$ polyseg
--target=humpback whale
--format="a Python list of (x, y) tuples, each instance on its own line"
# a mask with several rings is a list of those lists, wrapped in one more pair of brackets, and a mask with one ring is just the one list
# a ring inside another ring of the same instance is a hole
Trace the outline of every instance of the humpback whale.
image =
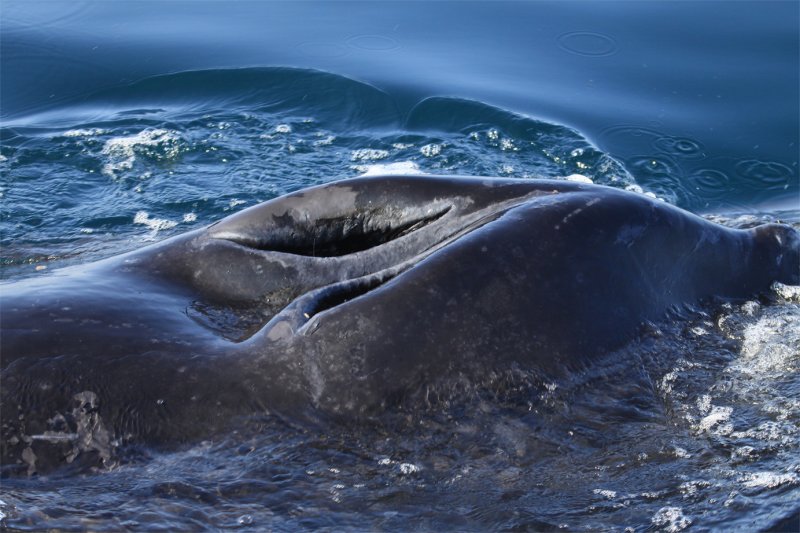
[(660, 319), (672, 308), (714, 297), (741, 298), (766, 290), (773, 282), (800, 283), (800, 238), (793, 228), (773, 223), (746, 230), (726, 228), (647, 196), (596, 185), (564, 181), (432, 176), (395, 176), (350, 179), (303, 190), (251, 207), (213, 224), (116, 257), (57, 270), (44, 276), (0, 284), (0, 409), (0, 457), (4, 473), (44, 471), (77, 460), (111, 464), (116, 447), (129, 443), (149, 446), (184, 443), (230, 429), (238, 417), (267, 413), (291, 416), (309, 412), (350, 419), (373, 416), (416, 387), (450, 376), (470, 380), (504, 368), (519, 367), (558, 378), (631, 340), (644, 322)]

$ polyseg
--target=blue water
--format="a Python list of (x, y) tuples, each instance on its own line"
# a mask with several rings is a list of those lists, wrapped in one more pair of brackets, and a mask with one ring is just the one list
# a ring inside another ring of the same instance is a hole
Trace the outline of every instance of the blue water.
[[(733, 226), (779, 220), (800, 226), (800, 5), (796, 2), (366, 2), (0, 2), (0, 277), (7, 281), (48, 274), (60, 266), (97, 260), (208, 224), (240, 209), (306, 186), (363, 174), (415, 172), (557, 178), (579, 175), (599, 183), (643, 192)], [(276, 420), (257, 420), (238, 434), (168, 453), (149, 450), (120, 451), (119, 466), (102, 472), (2, 480), (0, 526), (24, 529), (332, 528), (453, 530), (518, 529), (749, 530), (796, 523), (800, 485), (800, 297), (790, 288), (780, 287), (762, 299), (674, 316), (590, 373), (541, 390), (522, 380), (450, 396), (428, 409), (392, 411), (370, 426), (307, 428)]]

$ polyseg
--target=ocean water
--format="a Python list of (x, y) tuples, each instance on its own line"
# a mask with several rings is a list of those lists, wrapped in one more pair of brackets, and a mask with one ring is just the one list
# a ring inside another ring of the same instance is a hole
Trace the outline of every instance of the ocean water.
[[(360, 175), (425, 173), (585, 179), (650, 195), (737, 228), (777, 220), (800, 228), (800, 5), (796, 2), (198, 2), (16, 2), (0, 2), (0, 276), (5, 283), (116, 255), (216, 221), (243, 208), (308, 186)], [(507, 376), (487, 385), (443, 390), (429, 405), (400, 405), (368, 422), (307, 424), (255, 415), (236, 432), (176, 450), (118, 449), (113, 468), (1, 479), (0, 527), (12, 529), (170, 530), (187, 529), (485, 530), (490, 529), (660, 531), (798, 529), (800, 508), (800, 291), (779, 285), (749, 301), (709, 304), (671, 314), (628, 345), (565, 381), (541, 385), (523, 376)]]

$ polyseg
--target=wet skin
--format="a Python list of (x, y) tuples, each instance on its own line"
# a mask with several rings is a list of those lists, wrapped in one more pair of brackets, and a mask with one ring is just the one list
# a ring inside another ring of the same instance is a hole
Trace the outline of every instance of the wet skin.
[(472, 380), (515, 365), (549, 376), (560, 376), (633, 338), (644, 321), (661, 319), (671, 307), (713, 297), (742, 298), (766, 289), (775, 281), (797, 285), (800, 268), (798, 231), (782, 225), (767, 225), (748, 230), (731, 230), (645, 196), (600, 186), (558, 181), (413, 176), (353, 179), (301, 191), (250, 208), (214, 224), (117, 257), (1, 286), (0, 347), (2, 358), (2, 460), (5, 472), (38, 472), (84, 456), (108, 463), (122, 443), (153, 445), (188, 442), (232, 428), (239, 416), (278, 412), (291, 417), (310, 412), (352, 418), (370, 416), (415, 387), (441, 379)]

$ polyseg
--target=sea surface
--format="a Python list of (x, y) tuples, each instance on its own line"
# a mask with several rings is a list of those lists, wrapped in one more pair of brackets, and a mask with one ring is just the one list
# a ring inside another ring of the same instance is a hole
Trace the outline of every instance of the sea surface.
[[(172, 1), (68, 2), (0, 0), (0, 278), (6, 283), (119, 254), (207, 224), (243, 208), (304, 187), (360, 175), (425, 173), (582, 179), (648, 194), (733, 227), (780, 221), (800, 227), (800, 2), (196, 2)], [(243, 421), (239, 431), (176, 450), (121, 450), (112, 469), (0, 479), (0, 530), (122, 530), (269, 529), (476, 531), (493, 530), (746, 531), (800, 528), (800, 288), (777, 285), (751, 300), (698, 305), (646, 326), (639, 338), (563, 382), (542, 384), (519, 374), (478, 386), (443, 389), (428, 405), (399, 405), (369, 421), (304, 424), (262, 416)]]

